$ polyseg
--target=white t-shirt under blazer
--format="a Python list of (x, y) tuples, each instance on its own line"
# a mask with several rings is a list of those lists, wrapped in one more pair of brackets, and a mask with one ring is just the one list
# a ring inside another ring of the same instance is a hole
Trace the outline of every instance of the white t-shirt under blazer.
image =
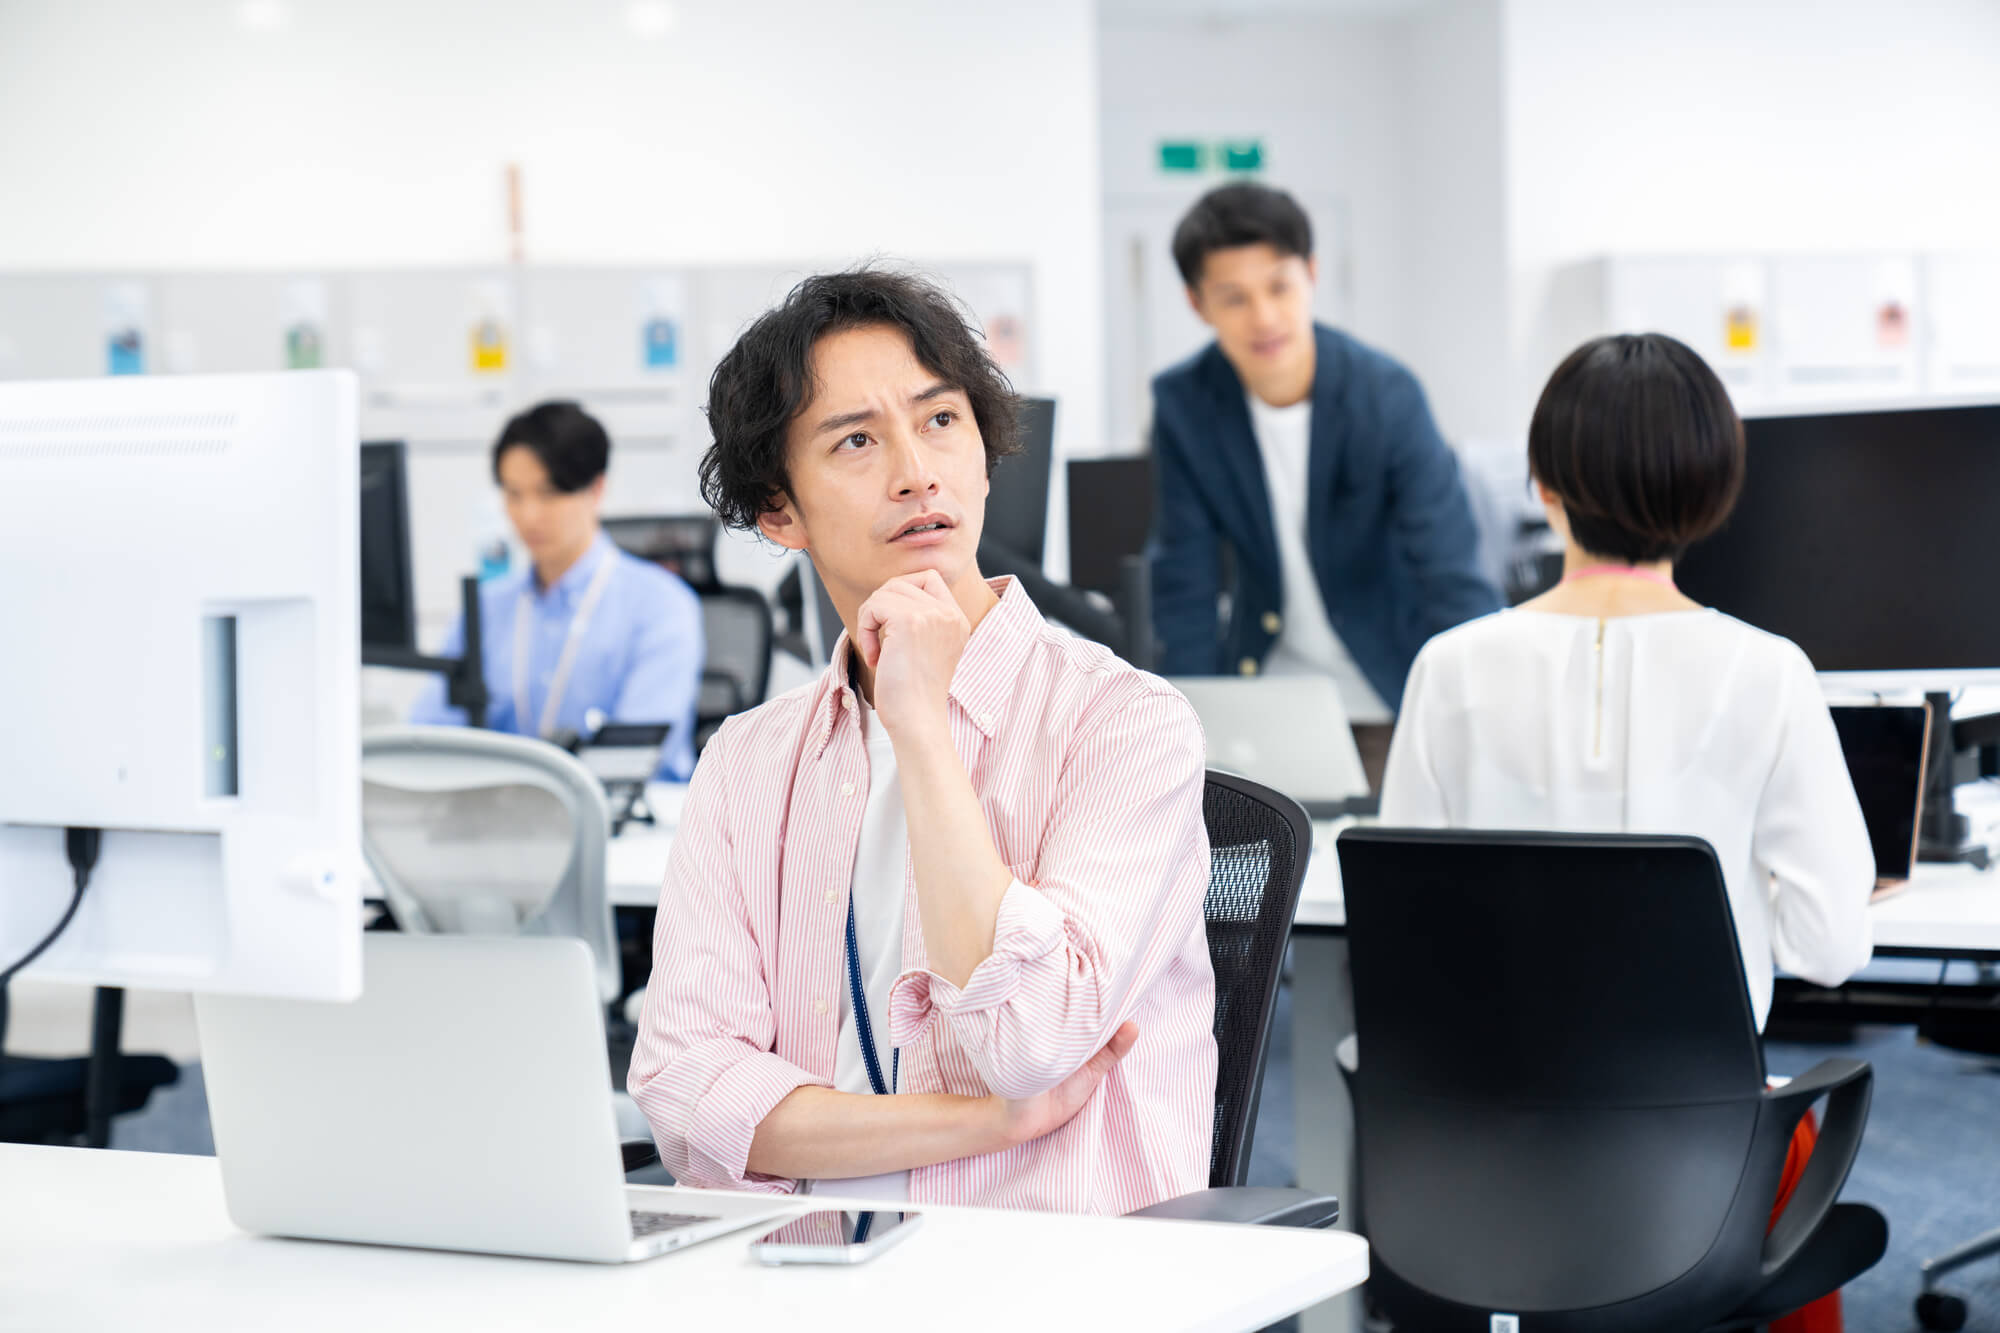
[(1839, 984), (1868, 961), (1872, 947), (1867, 905), (1876, 878), (1871, 846), (1827, 706), (1808, 658), (1794, 644), (1718, 612), (1700, 609), (1603, 619), (1518, 609), (1493, 614), (1438, 635), (1422, 650), (1412, 669), (1385, 773), (1380, 817), (1385, 825), (1695, 835), (1711, 843), (1723, 869), (1759, 1030), (1769, 1015), (1775, 967), (1821, 985)]

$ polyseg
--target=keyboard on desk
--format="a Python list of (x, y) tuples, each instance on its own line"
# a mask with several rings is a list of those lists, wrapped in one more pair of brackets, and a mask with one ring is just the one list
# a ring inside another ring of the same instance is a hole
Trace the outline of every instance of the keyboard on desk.
[(635, 1239), (657, 1234), (679, 1230), (721, 1220), (714, 1216), (653, 1212), (633, 1210), (630, 1214), (632, 1232)]

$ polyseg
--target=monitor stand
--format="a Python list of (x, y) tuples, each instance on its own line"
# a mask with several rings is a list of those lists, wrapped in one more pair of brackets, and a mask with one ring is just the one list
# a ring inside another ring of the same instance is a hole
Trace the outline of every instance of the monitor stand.
[(466, 712), (468, 727), (484, 728), (490, 699), (483, 675), (483, 630), (478, 578), (469, 576), (461, 579), (463, 646), (459, 658), (434, 657), (409, 650), (363, 645), (362, 660), (364, 665), (443, 674), (447, 681), (447, 703)]

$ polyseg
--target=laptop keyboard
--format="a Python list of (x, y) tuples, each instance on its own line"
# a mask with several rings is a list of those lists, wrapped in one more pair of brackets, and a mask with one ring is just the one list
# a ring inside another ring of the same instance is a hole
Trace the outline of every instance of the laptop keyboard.
[(633, 1237), (639, 1238), (720, 1220), (712, 1216), (635, 1211), (629, 1213)]

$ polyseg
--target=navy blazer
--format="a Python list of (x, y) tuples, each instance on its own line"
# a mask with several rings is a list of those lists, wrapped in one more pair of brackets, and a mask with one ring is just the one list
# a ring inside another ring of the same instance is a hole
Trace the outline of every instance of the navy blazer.
[[(1315, 325), (1317, 356), (1312, 398), (1307, 517), (1309, 554), (1330, 623), (1385, 704), (1397, 710), (1414, 655), (1435, 633), (1500, 608), (1500, 599), (1476, 564), (1477, 532), (1453, 452), (1441, 439), (1415, 376), (1391, 358), (1329, 327)], [(1154, 379), (1153, 452), (1157, 494), (1149, 555), (1162, 675), (1251, 674), (1260, 668), (1281, 630), (1284, 590), (1267, 484), (1242, 382), (1217, 345), (1213, 345)], [(1235, 555), (1229, 624), (1219, 625), (1220, 552), (1225, 543)]]

